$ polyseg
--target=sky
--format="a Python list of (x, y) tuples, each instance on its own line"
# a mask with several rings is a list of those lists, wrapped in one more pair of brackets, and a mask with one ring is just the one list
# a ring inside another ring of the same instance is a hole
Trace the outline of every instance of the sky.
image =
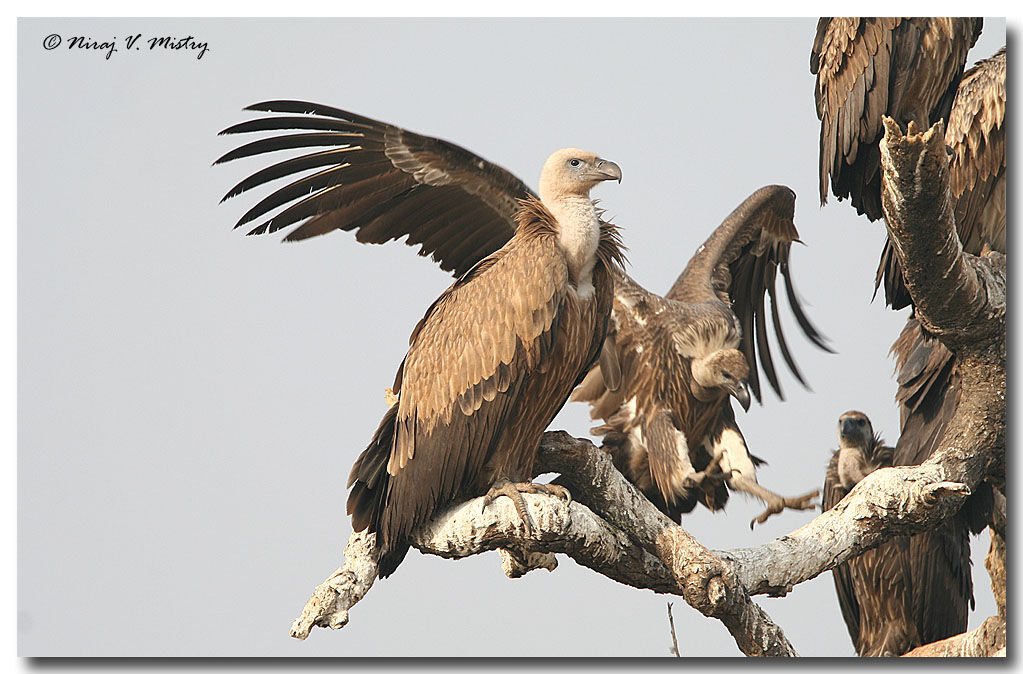
[[(783, 375), (784, 402), (771, 392), (737, 418), (752, 452), (769, 462), (757, 472), (762, 485), (785, 495), (821, 487), (842, 411), (860, 409), (893, 445), (899, 432), (889, 348), (907, 317), (870, 298), (884, 231), (844, 202), (818, 206), (817, 189), (818, 125), (808, 64), (816, 18), (795, 19), (493, 19), (20, 19), (18, 34), (18, 653), (27, 656), (444, 656), (666, 656), (671, 645), (665, 605), (670, 600), (683, 656), (739, 656), (726, 628), (674, 598), (622, 586), (559, 555), (559, 569), (507, 580), (496, 551), (456, 562), (411, 552), (394, 576), (377, 583), (340, 632), (318, 629), (303, 643), (287, 634), (313, 589), (339, 565), (352, 526), (344, 512), (346, 476), (386, 409), (383, 395), (406, 351), (409, 332), (452, 279), (405, 245), (362, 246), (344, 232), (282, 246), (280, 234), (246, 238), (231, 226), (266, 191), (217, 203), (231, 186), (270, 162), (265, 156), (213, 167), (212, 161), (245, 139), (216, 136), (221, 129), (254, 116), (241, 108), (261, 100), (294, 98), (336, 106), (457, 143), (515, 173), (535, 189), (543, 159), (560, 146), (584, 147), (620, 164), (624, 180), (593, 191), (623, 231), (633, 278), (650, 290), (665, 293), (703, 239), (749, 194), (765, 184), (788, 184), (797, 194), (795, 222), (804, 245), (792, 248), (791, 271), (804, 307), (838, 353), (825, 354), (803, 339), (786, 305), (781, 308), (789, 344), (813, 391)], [(756, 597), (802, 655), (853, 655), (828, 572), (779, 599)], [(734, 494), (724, 512), (695, 511), (682, 525), (709, 548), (724, 549), (762, 544), (809, 522), (813, 512), (785, 512), (751, 532), (747, 524), (763, 505)], [(983, 562), (989, 540), (986, 532), (973, 540), (976, 607), (970, 627), (996, 612)], [(550, 426), (586, 438), (590, 423), (586, 406), (572, 402)], [(1005, 20), (989, 20), (968, 61), (989, 56), (1005, 42)], [(191, 36), (206, 49), (149, 49), (150, 38)], [(114, 44), (116, 50), (67, 48), (76, 35)]]

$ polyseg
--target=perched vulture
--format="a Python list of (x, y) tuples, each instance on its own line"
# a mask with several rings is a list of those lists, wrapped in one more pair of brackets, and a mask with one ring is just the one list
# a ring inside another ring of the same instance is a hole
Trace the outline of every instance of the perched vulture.
[[(760, 400), (757, 352), (765, 376), (780, 396), (780, 386), (767, 339), (765, 292), (772, 296), (772, 322), (785, 363), (803, 382), (782, 335), (774, 286), (778, 270), (786, 280), (787, 297), (799, 324), (812, 343), (827, 348), (799, 305), (789, 277), (788, 252), (797, 235), (793, 222), (794, 195), (787, 187), (775, 186), (760, 189), (737, 209), (697, 253), (667, 299), (648, 292), (622, 272), (614, 272), (615, 297), (610, 338), (605, 345), (607, 364), (626, 363), (620, 387), (632, 392), (624, 404), (647, 406), (625, 420), (633, 469), (622, 463), (621, 445), (609, 448), (626, 474), (666, 512), (676, 519), (700, 501), (715, 509), (726, 502), (728, 485), (767, 501), (771, 513), (784, 506), (807, 507), (814, 494), (787, 500), (757, 485), (754, 465), (727, 401), (730, 395), (748, 407), (750, 392)], [(325, 149), (289, 158), (253, 174), (230, 190), (225, 199), (279, 178), (307, 174), (269, 194), (242, 216), (237, 225), (254, 225), (249, 234), (261, 234), (297, 224), (285, 239), (301, 239), (340, 229), (356, 232), (357, 241), (379, 244), (402, 238), (458, 277), (510, 240), (516, 231), (516, 203), (536, 196), (518, 177), (456, 145), (335, 108), (299, 101), (273, 101), (249, 106), (251, 110), (283, 114), (254, 119), (225, 129), (228, 134), (294, 129), (298, 132), (257, 139), (224, 155), (217, 163), (279, 150), (316, 147)], [(603, 376), (616, 383), (618, 373), (598, 369), (575, 396), (592, 402), (595, 415), (625, 418), (610, 406), (615, 392), (603, 387)], [(651, 458), (644, 464), (639, 455), (650, 451), (631, 427), (650, 424)], [(651, 367), (664, 369), (671, 388), (662, 391), (649, 373)], [(667, 310), (643, 315), (654, 304)], [(679, 455), (683, 435), (689, 456)]]
[[(857, 654), (866, 657), (898, 656), (920, 645), (921, 641), (913, 614), (912, 584), (909, 566), (909, 543), (906, 537), (896, 537), (834, 568), (832, 572), (842, 614)], [(833, 507), (863, 478), (875, 470), (893, 465), (893, 449), (874, 433), (870, 421), (862, 412), (848, 411), (838, 421), (839, 449), (835, 451), (829, 463), (823, 488), (822, 509), (826, 511)]]
[(817, 76), (815, 90), (816, 111), (821, 123), (819, 177), (821, 205), (827, 201), (829, 178), (833, 194), (840, 199), (849, 197), (859, 213), (874, 221), (882, 217), (879, 142), (883, 134), (882, 116), (889, 116), (904, 127), (911, 120), (924, 130), (949, 114), (969, 51), (980, 35), (983, 22), (980, 18), (885, 18), (826, 17), (819, 20), (810, 58), (810, 71)]
[(516, 234), (502, 247), (473, 266), (434, 302), (412, 333), (409, 351), (398, 371), (393, 388), (399, 400), (385, 414), (367, 449), (358, 458), (350, 474), (348, 508), (355, 530), (376, 532), (380, 556), (379, 577), (391, 574), (407, 553), (409, 532), (430, 518), (436, 509), (457, 498), (509, 496), (529, 530), (529, 519), (520, 493), (561, 489), (529, 482), (541, 435), (602, 351), (613, 298), (612, 272), (624, 262), (616, 227), (600, 221), (588, 192), (601, 181), (622, 178), (618, 165), (581, 150), (565, 148), (553, 154), (544, 165), (540, 181), (540, 199), (526, 197), (516, 212)]

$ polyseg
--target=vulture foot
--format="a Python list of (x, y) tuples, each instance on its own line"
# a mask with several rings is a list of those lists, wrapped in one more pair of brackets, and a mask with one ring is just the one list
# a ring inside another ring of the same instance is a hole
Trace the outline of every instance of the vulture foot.
[(520, 518), (523, 523), (528, 536), (532, 536), (534, 528), (521, 494), (525, 493), (538, 494), (544, 494), (561, 498), (567, 502), (571, 503), (571, 494), (565, 487), (553, 484), (540, 484), (528, 482), (513, 483), (505, 479), (500, 479), (494, 483), (484, 497), (481, 513), (500, 496), (504, 495), (511, 499)]
[(722, 458), (722, 454), (718, 454), (714, 456), (705, 469), (692, 473), (685, 478), (684, 485), (690, 488), (701, 489), (706, 492), (713, 492), (717, 486), (731, 478), (735, 471), (731, 471), (727, 473), (720, 471), (720, 463)]
[(767, 504), (767, 508), (758, 516), (750, 522), (750, 528), (753, 529), (755, 524), (763, 524), (771, 515), (780, 513), (786, 508), (798, 510), (811, 510), (816, 508), (817, 504), (812, 501), (821, 493), (817, 490), (795, 497), (785, 497), (763, 490), (770, 495), (763, 499)]

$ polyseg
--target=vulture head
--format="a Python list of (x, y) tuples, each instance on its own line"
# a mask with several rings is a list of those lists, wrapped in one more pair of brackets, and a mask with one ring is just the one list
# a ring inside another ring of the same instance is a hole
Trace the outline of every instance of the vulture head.
[(590, 190), (600, 182), (613, 179), (621, 183), (622, 173), (618, 165), (613, 162), (603, 159), (593, 153), (574, 148), (565, 148), (554, 152), (544, 163), (540, 176), (539, 191), (541, 200), (546, 206), (564, 197), (579, 196), (587, 198)]
[(891, 462), (891, 448), (886, 447), (879, 437), (874, 434), (870, 420), (864, 413), (852, 410), (842, 414), (838, 421), (839, 449), (838, 469), (840, 482), (846, 489), (850, 489), (870, 472)]
[(746, 357), (738, 349), (721, 349), (702, 359), (695, 359), (692, 364), (693, 379), (703, 391), (693, 391), (698, 398), (709, 399), (715, 391), (724, 391), (733, 397), (748, 411), (750, 404), (750, 396), (747, 384), (749, 366)]

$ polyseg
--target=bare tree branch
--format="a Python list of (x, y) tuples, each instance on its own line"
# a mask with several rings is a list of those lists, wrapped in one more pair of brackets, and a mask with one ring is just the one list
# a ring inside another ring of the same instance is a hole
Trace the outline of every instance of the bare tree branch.
[(943, 640), (920, 646), (902, 656), (906, 657), (1005, 657), (1006, 641), (1006, 628), (1004, 620), (997, 616), (993, 616), (986, 619), (977, 629), (947, 638)]
[[(750, 599), (751, 594), (785, 595), (793, 587), (893, 537), (929, 530), (959, 510), (966, 497), (985, 479), (1004, 492), (1005, 404), (1005, 256), (996, 254), (980, 258), (964, 254), (956, 238), (948, 193), (948, 176), (941, 124), (921, 134), (911, 125), (905, 136), (888, 119), (881, 147), (884, 176), (883, 200), (890, 234), (922, 323), (955, 352), (963, 386), (962, 398), (935, 453), (919, 466), (882, 469), (862, 480), (839, 504), (792, 533), (761, 546), (720, 552), (710, 551), (658, 510), (614, 469), (608, 454), (563, 432), (546, 433), (537, 460), (537, 472), (557, 472), (575, 498), (571, 503), (546, 495), (524, 495), (535, 527), (529, 536), (510, 503), (501, 498), (483, 511), (480, 498), (452, 506), (413, 534), (413, 544), (423, 552), (448, 557), (461, 557), (500, 548), (506, 574), (513, 578), (536, 568), (556, 568), (552, 553), (562, 553), (620, 583), (681, 597), (703, 614), (721, 620), (747, 655), (796, 655), (782, 630)], [(292, 637), (305, 638), (313, 626), (339, 628), (347, 624), (349, 609), (366, 595), (377, 573), (373, 537), (354, 533), (346, 550), (346, 563), (317, 588), (292, 628)], [(1000, 617), (989, 618), (980, 630), (916, 649), (914, 655), (1004, 654), (1004, 594), (997, 591)], [(993, 581), (1004, 586), (1004, 518), (988, 559)]]
[(891, 117), (884, 119), (885, 136), (880, 145), (883, 174), (882, 201), (887, 229), (902, 268), (906, 285), (914, 301), (914, 312), (924, 327), (944, 341), (954, 352), (957, 345), (1005, 335), (1005, 280), (1003, 255), (999, 269), (971, 255), (964, 254), (956, 231), (952, 199), (949, 190), (948, 156), (944, 141), (944, 122), (939, 122), (921, 134), (912, 121), (905, 136)]

